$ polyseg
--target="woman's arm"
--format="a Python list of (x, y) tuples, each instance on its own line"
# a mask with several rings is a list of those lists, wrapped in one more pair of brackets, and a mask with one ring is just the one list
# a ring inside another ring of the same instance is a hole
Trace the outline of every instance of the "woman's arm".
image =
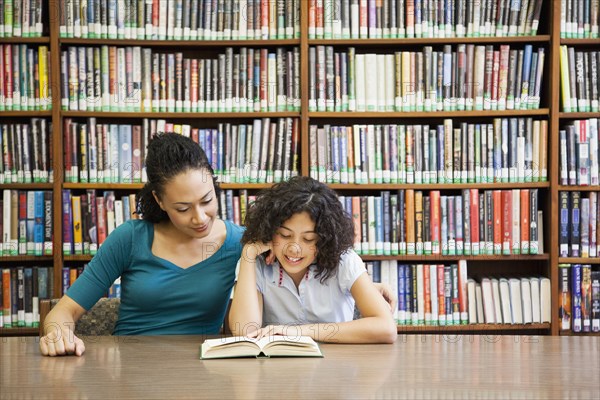
[(69, 355), (74, 354), (81, 357), (85, 350), (84, 342), (74, 334), (75, 324), (86, 311), (85, 309), (65, 294), (47, 316), (44, 321), (44, 336), (40, 338), (40, 350), (42, 354), (46, 356)]
[(228, 317), (229, 328), (234, 336), (244, 336), (261, 328), (262, 324), (262, 315), (263, 303), (262, 294), (257, 290), (256, 279), (256, 260), (258, 255), (269, 249), (268, 245), (260, 244), (248, 244), (243, 247), (240, 265), (238, 279), (234, 289), (234, 295)]
[(363, 318), (351, 321), (338, 323), (324, 323), (300, 325), (296, 326), (271, 325), (264, 328), (249, 336), (262, 337), (271, 335), (304, 336), (309, 336), (318, 341), (334, 343), (394, 343), (397, 337), (397, 327), (394, 321), (388, 304), (371, 281), (365, 271), (356, 280), (350, 289), (358, 308)]

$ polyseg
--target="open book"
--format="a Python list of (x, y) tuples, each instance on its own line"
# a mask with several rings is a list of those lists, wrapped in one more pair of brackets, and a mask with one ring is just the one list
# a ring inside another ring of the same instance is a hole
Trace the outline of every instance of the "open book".
[(305, 336), (296, 337), (288, 336), (279, 336), (275, 335), (262, 338), (258, 340), (246, 337), (234, 337), (211, 339), (205, 340), (201, 347), (201, 359), (222, 358), (253, 357), (323, 357), (318, 345), (311, 337)]

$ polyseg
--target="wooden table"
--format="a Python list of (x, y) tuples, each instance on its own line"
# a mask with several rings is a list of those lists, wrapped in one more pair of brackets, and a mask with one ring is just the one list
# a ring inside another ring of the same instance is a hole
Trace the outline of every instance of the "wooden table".
[(99, 398), (151, 399), (196, 398), (228, 399), (235, 398), (285, 399), (306, 398), (390, 398), (430, 399), (445, 398), (561, 398), (600, 399), (600, 337), (479, 336), (465, 335), (400, 335), (395, 345), (356, 345), (322, 344), (323, 358), (236, 359), (203, 361), (199, 359), (199, 346), (204, 338), (197, 336), (128, 337), (85, 337), (87, 349), (83, 357), (41, 357), (38, 348), (38, 337), (18, 337), (0, 338), (0, 399)]

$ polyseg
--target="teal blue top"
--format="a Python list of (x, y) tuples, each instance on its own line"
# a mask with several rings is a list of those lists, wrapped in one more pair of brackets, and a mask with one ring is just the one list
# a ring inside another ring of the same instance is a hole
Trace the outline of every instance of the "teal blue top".
[(185, 269), (152, 254), (151, 250), (154, 236), (154, 224), (141, 220), (131, 220), (122, 224), (109, 235), (83, 273), (67, 291), (67, 295), (88, 311), (106, 293), (117, 277), (121, 276), (121, 305), (119, 311), (119, 318), (114, 331), (114, 335), (187, 335), (218, 334), (221, 328), (235, 277), (236, 265), (240, 257), (242, 247), (239, 243), (244, 229), (225, 220), (227, 234), (224, 243), (212, 256), (197, 264)]

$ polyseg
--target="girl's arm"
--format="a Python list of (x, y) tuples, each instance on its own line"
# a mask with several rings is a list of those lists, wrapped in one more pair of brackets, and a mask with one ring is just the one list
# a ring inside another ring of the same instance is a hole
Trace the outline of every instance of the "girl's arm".
[(85, 349), (83, 341), (74, 335), (75, 323), (79, 320), (86, 310), (65, 294), (58, 303), (52, 309), (44, 320), (44, 335), (40, 340), (40, 350), (42, 355), (51, 356), (74, 354), (80, 356), (84, 353)]
[(271, 325), (261, 329), (250, 336), (262, 337), (271, 335), (304, 336), (309, 336), (318, 341), (334, 343), (394, 343), (397, 337), (397, 326), (393, 319), (389, 306), (365, 271), (356, 280), (350, 289), (362, 317), (361, 319), (338, 323), (322, 323), (293, 326)]
[(262, 317), (263, 301), (262, 294), (257, 290), (256, 279), (256, 259), (260, 254), (269, 249), (268, 245), (258, 244), (246, 244), (243, 249), (240, 264), (238, 279), (234, 290), (234, 294), (228, 319), (231, 331), (234, 336), (245, 336), (260, 329), (262, 325)]

